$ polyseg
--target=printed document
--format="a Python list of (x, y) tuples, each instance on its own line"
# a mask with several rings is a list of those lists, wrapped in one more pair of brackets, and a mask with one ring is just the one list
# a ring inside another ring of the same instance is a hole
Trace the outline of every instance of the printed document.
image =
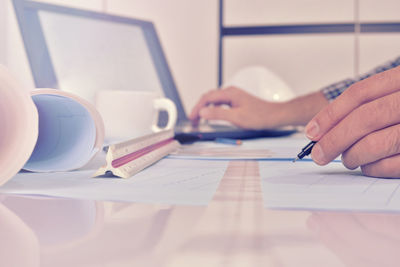
[(400, 179), (390, 179), (374, 178), (363, 176), (359, 169), (354, 171), (348, 170), (340, 163), (335, 162), (331, 163), (326, 166), (317, 166), (314, 162), (300, 161), (295, 163), (283, 162), (275, 162), (261, 161), (259, 164), (263, 193), (264, 206), (270, 208), (306, 209), (339, 210), (380, 211), (400, 211)]
[(164, 159), (157, 163), (128, 179), (124, 179), (113, 177), (91, 178), (96, 169), (54, 173), (34, 173), (22, 172), (18, 174), (0, 188), (0, 193), (5, 193), (39, 195), (85, 199), (150, 203), (177, 205), (207, 205), (215, 193), (227, 167), (227, 162), (218, 161), (180, 160)]

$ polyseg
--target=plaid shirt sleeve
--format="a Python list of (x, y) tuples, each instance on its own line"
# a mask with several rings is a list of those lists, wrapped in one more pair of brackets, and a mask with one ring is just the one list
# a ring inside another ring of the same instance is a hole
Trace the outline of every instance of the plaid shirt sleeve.
[(353, 84), (357, 82), (367, 78), (381, 72), (400, 66), (400, 57), (399, 57), (393, 61), (387, 62), (387, 63), (377, 67), (371, 71), (362, 75), (361, 75), (354, 79), (348, 79), (332, 84), (321, 89), (321, 91), (329, 102), (333, 101), (336, 97), (337, 97), (345, 90)]

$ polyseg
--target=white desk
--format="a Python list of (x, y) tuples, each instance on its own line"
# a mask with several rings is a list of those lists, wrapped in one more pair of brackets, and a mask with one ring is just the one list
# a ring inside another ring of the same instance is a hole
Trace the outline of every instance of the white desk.
[(206, 207), (180, 206), (168, 206), (104, 202), (50, 198), (8, 196), (2, 195), (0, 209), (0, 250), (2, 266), (52, 266), (110, 266), (114, 267), (137, 266), (225, 266), (229, 267), (260, 266), (332, 267), (341, 266), (399, 266), (398, 253), (400, 246), (400, 214), (335, 212), (283, 211), (263, 209), (260, 180), (257, 163), (252, 161), (235, 161), (230, 163), (223, 179), (211, 203)]

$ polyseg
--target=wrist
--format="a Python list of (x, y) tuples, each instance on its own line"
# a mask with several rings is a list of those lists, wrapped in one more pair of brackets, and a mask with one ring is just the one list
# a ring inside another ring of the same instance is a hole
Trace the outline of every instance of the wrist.
[(263, 100), (262, 109), (260, 109), (259, 117), (263, 119), (259, 121), (259, 128), (273, 128), (291, 125), (295, 119), (295, 113), (293, 112), (295, 105), (289, 101), (285, 102), (271, 102)]
[(280, 103), (280, 115), (278, 116), (280, 121), (280, 126), (288, 126), (286, 125), (295, 126), (302, 125), (302, 116), (301, 111), (299, 107), (298, 99), (297, 98), (295, 99)]
[(328, 102), (324, 96), (321, 92), (316, 92), (307, 95), (298, 97), (283, 103), (282, 102), (284, 111), (282, 113), (284, 118), (281, 120), (286, 124), (284, 125), (302, 126), (306, 125), (324, 106), (328, 105)]

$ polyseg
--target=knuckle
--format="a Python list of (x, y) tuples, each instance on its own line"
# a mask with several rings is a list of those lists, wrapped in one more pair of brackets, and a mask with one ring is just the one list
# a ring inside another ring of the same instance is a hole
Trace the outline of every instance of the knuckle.
[(352, 170), (358, 167), (359, 165), (357, 164), (358, 160), (357, 154), (356, 153), (352, 153), (348, 151), (345, 151), (342, 155), (341, 161), (342, 159), (342, 164), (348, 169)]
[(334, 132), (330, 132), (328, 136), (326, 136), (318, 142), (321, 147), (322, 151), (324, 151), (324, 156), (321, 162), (321, 163), (326, 164), (328, 163), (339, 155), (340, 153), (337, 140), (338, 140), (338, 136), (336, 132), (332, 131)]
[(399, 178), (400, 176), (400, 171), (397, 166), (398, 166), (398, 159), (396, 158), (387, 158), (380, 160), (370, 164), (368, 164), (361, 166), (361, 170), (364, 175), (373, 177), (392, 178)]
[(330, 138), (325, 139), (323, 143), (322, 141), (323, 150), (326, 151), (336, 147), (337, 143), (337, 134), (334, 132), (332, 132), (329, 137)]
[(214, 90), (209, 90), (203, 94), (203, 97), (206, 97), (211, 94)]
[(380, 160), (375, 162), (361, 166), (361, 170), (363, 174), (364, 175), (372, 177), (387, 177), (390, 172), (390, 171), (385, 160)]
[(379, 120), (380, 114), (376, 111), (380, 110), (376, 103), (367, 103), (369, 104), (364, 104), (362, 105), (352, 112), (352, 121), (353, 121), (357, 124), (359, 129), (362, 131), (370, 132), (376, 129), (376, 126)]
[(361, 172), (364, 174), (362, 175), (373, 177), (377, 176), (375, 169), (372, 164), (369, 164), (361, 166)]
[(379, 162), (378, 168), (382, 170), (382, 173), (393, 173), (394, 170), (393, 165), (392, 165), (390, 160), (386, 160), (384, 159), (380, 161)]
[(211, 108), (209, 108), (209, 119), (221, 119), (221, 113), (219, 108), (213, 107)]
[(389, 118), (393, 116), (393, 114), (399, 115), (400, 95), (399, 93), (395, 93), (395, 94), (384, 97), (380, 102), (380, 106), (384, 111), (385, 109), (386, 113), (385, 115)]
[(388, 118), (390, 118), (390, 114), (395, 114), (395, 113), (398, 109), (398, 104), (397, 97), (393, 97), (393, 95), (390, 95), (379, 99), (376, 101), (373, 102), (376, 103), (376, 106), (374, 111), (378, 114), (379, 112), (379, 117)]
[(207, 105), (213, 102), (213, 98), (214, 96), (217, 92), (217, 90), (209, 90), (209, 91), (203, 94), (201, 98), (201, 101), (203, 105)]
[(367, 135), (363, 140), (363, 144), (365, 148), (366, 146), (367, 151), (371, 153), (371, 152), (375, 151), (381, 147), (382, 145), (382, 139), (374, 135)]
[(351, 166), (352, 168), (352, 163), (348, 156), (344, 154), (342, 154), (341, 160), (343, 165), (348, 169), (352, 169)]
[[(399, 77), (400, 73), (400, 66), (398, 66), (389, 70), (393, 75), (391, 76), (392, 78), (395, 77)], [(397, 81), (398, 83), (398, 80)]]
[(386, 143), (384, 147), (388, 150), (391, 155), (396, 154), (400, 152), (400, 126), (398, 125), (394, 127), (393, 127), (390, 129), (388, 129), (389, 133), (387, 138), (383, 138), (383, 139), (385, 142)]
[(353, 112), (355, 117), (354, 119), (357, 123), (361, 124), (365, 131), (370, 132), (377, 130), (379, 128), (384, 127), (392, 123), (393, 119), (395, 119), (395, 115), (399, 114), (399, 101), (397, 97), (388, 96), (362, 105)]
[[(375, 166), (371, 170), (376, 170), (378, 164), (380, 169), (385, 169), (392, 168), (387, 161), (381, 161), (381, 160), (394, 155), (398, 155), (400, 151), (400, 125), (393, 127), (387, 128), (382, 131), (374, 132), (365, 136), (354, 144), (342, 154), (342, 163), (346, 168), (353, 169), (361, 165), (370, 164)], [(371, 171), (369, 167), (364, 167), (368, 173)]]
[(207, 100), (212, 91), (211, 90), (207, 92), (202, 94), (201, 99), (201, 101), (206, 101), (206, 98)]
[(233, 115), (233, 118), (237, 124), (244, 124), (242, 123), (246, 121), (249, 119), (247, 119), (245, 114), (239, 112), (235, 112), (231, 115)]
[(225, 93), (233, 95), (237, 95), (239, 91), (240, 90), (236, 87), (234, 86), (230, 86), (224, 90)]
[(225, 91), (230, 91), (231, 92), (236, 90), (236, 87), (233, 86), (229, 86), (223, 89)]
[(377, 74), (371, 77), (370, 79), (374, 79), (377, 83), (379, 83), (383, 81), (385, 81), (385, 83), (391, 84), (394, 78), (394, 75), (392, 75), (392, 72), (388, 70), (389, 71), (384, 71)]
[(376, 176), (380, 176), (390, 178), (399, 178), (400, 176), (400, 172), (397, 167), (397, 163), (396, 165), (390, 164), (392, 163), (388, 161), (388, 162), (385, 161), (382, 167), (383, 170), (381, 175), (380, 173)]
[(323, 113), (320, 114), (323, 116), (318, 115), (314, 118), (316, 123), (319, 125), (333, 125), (337, 123), (336, 119), (337, 117), (333, 108), (333, 105), (328, 105), (325, 109), (324, 115), (322, 115)]
[(365, 81), (361, 81), (352, 85), (347, 89), (346, 90), (344, 95), (346, 95), (354, 102), (358, 103), (362, 103), (364, 99), (365, 95), (364, 85)]
[(247, 123), (249, 122), (249, 118), (247, 117), (245, 113), (237, 111), (238, 110), (232, 110), (230, 114), (230, 121), (236, 125), (242, 128), (246, 128)]

